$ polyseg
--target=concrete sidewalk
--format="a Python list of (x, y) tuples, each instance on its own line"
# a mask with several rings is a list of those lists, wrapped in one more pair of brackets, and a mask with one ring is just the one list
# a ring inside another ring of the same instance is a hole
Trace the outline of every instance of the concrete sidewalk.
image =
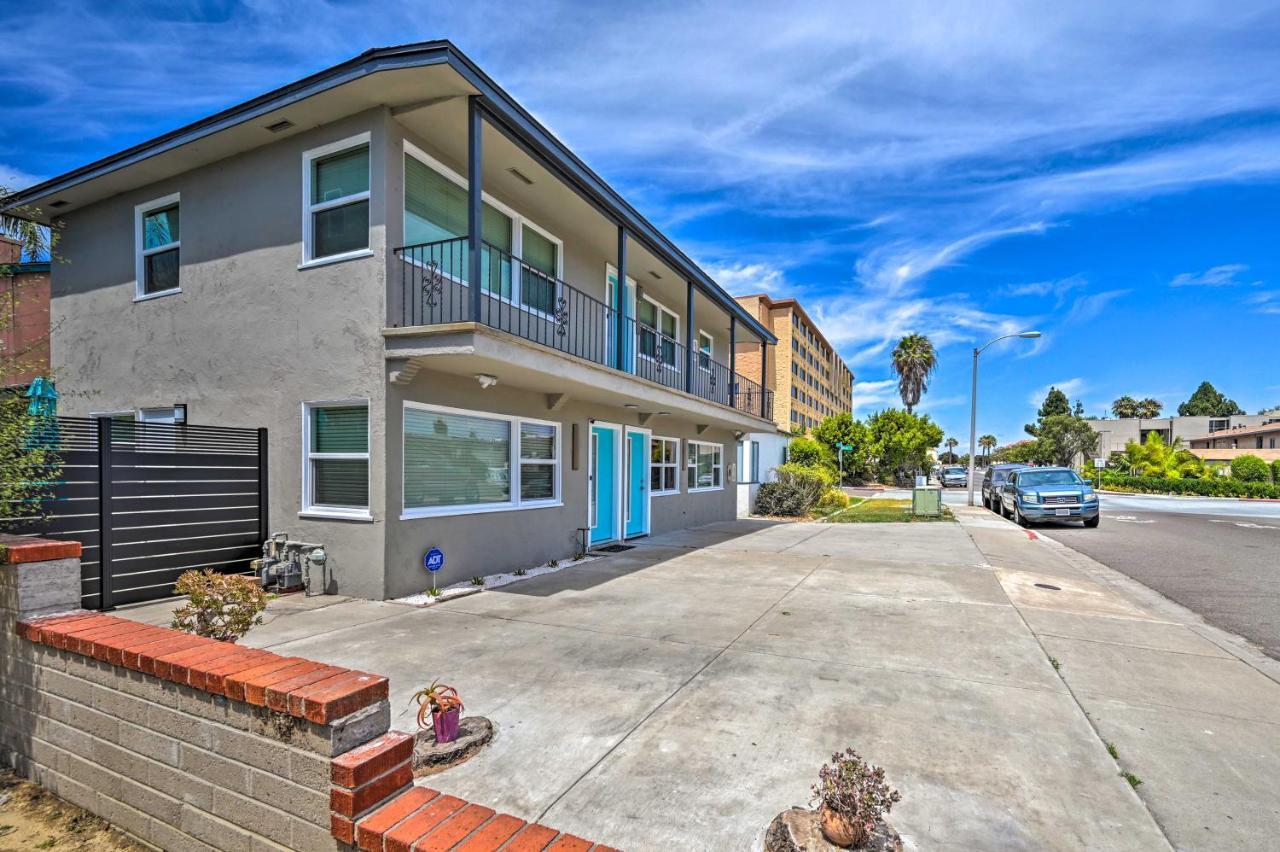
[[(390, 675), (395, 725), (412, 730), (411, 691), (437, 675), (459, 687), (470, 711), (491, 717), (499, 729), (493, 744), (472, 761), (431, 779), (437, 788), (631, 850), (755, 849), (773, 815), (805, 800), (820, 763), (849, 744), (885, 769), (904, 797), (892, 820), (915, 849), (1149, 849), (1261, 847), (1280, 834), (1277, 799), (1280, 686), (1242, 658), (1248, 652), (1163, 608), (1072, 553), (979, 510), (959, 509), (960, 524), (781, 524), (759, 521), (731, 522), (655, 537), (624, 553), (427, 609), (330, 598), (286, 598), (271, 605), (271, 622), (251, 632), (245, 643)], [(121, 613), (163, 620), (169, 604)], [(1120, 775), (1121, 765), (1145, 780), (1136, 793)], [(1104, 740), (1116, 743), (1120, 766), (1108, 755)]]
[(1058, 672), (1103, 742), (1114, 745), (1120, 767), (1143, 780), (1137, 791), (1174, 847), (1181, 849), (1274, 849), (1280, 834), (1280, 665), (1241, 638), (1208, 625), (1202, 618), (1129, 578), (1061, 544), (1018, 527), (982, 509), (952, 508), (996, 572), (1007, 595), (1047, 654), (1059, 663)]

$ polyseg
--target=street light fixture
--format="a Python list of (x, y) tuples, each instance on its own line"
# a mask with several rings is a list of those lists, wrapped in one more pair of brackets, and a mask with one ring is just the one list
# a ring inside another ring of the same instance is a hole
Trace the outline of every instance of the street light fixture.
[(1041, 332), (1032, 330), (1009, 334), (995, 338), (981, 347), (973, 348), (970, 439), (970, 449), (968, 471), (968, 506), (974, 506), (974, 463), (976, 451), (976, 411), (978, 379), (978, 362), (980, 353), (995, 343), (1009, 338), (1034, 339), (1041, 337)]

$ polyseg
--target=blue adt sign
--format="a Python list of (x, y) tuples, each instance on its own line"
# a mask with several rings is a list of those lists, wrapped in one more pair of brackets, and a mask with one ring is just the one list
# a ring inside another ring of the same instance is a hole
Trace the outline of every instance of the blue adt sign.
[(438, 548), (433, 547), (424, 555), (424, 566), (428, 571), (433, 573), (442, 569), (445, 562), (445, 557), (443, 551)]

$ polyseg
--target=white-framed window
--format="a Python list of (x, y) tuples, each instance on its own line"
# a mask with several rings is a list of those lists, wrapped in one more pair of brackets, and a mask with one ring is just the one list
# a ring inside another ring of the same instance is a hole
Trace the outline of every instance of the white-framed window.
[(679, 439), (660, 437), (652, 437), (650, 445), (650, 493), (653, 497), (680, 493), (678, 478), (679, 456)]
[(371, 517), (369, 499), (370, 443), (367, 399), (337, 401), (309, 402), (303, 404), (303, 479), (302, 514), (367, 520)]
[(403, 519), (561, 506), (561, 439), (559, 422), (445, 407), (406, 401), (403, 410)]
[[(554, 313), (563, 265), (563, 242), (550, 232), (486, 193), (482, 193), (481, 236), (484, 244), (481, 262), (482, 289), (490, 296), (548, 317)], [(447, 242), (468, 236), (467, 179), (406, 140), (404, 144), (404, 244), (411, 246), (447, 243), (439, 247), (419, 253), (423, 260), (436, 260), (444, 274), (467, 287), (466, 246)]]
[(370, 134), (366, 132), (303, 153), (303, 251), (302, 266), (317, 265), (370, 256), (370, 192), (371, 180), (370, 157)]
[(690, 493), (705, 491), (719, 490), (723, 488), (723, 449), (722, 445), (690, 440), (687, 443), (687, 486)]
[(677, 352), (677, 335), (679, 327), (679, 315), (647, 295), (641, 295), (636, 305), (639, 336), (639, 356), (659, 363), (677, 371), (681, 369)]
[(699, 330), (698, 337), (698, 362), (699, 368), (706, 372), (711, 372), (711, 365), (713, 357), (713, 337), (704, 331)]
[(180, 193), (176, 193), (135, 206), (136, 301), (173, 294), (180, 292)]
[(760, 483), (760, 442), (753, 440), (744, 440), (738, 446), (737, 453), (738, 483)]

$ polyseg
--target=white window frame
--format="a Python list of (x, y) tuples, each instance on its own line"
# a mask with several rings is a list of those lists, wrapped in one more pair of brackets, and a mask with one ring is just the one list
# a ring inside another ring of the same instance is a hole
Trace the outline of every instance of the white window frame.
[(352, 398), (341, 400), (324, 400), (306, 401), (301, 404), (302, 420), (302, 485), (300, 517), (308, 517), (365, 521), (372, 521), (371, 506), (360, 507), (339, 507), (316, 504), (313, 499), (314, 476), (312, 470), (312, 461), (316, 459), (334, 459), (365, 460), (368, 479), (367, 495), (372, 499), (372, 453), (371, 418), (367, 417), (366, 453), (313, 453), (311, 449), (312, 411), (316, 409), (361, 406), (365, 407), (367, 412), (371, 410), (371, 400), (367, 398)]
[[(482, 201), (507, 216), (511, 221), (512, 232), (511, 237), (512, 257), (523, 262), (523, 225), (551, 242), (555, 247), (555, 264), (556, 298), (561, 296), (564, 267), (564, 242), (551, 232), (513, 208), (497, 199), (482, 189)], [(406, 139), (403, 143), (403, 156), (411, 156), (425, 166), (464, 190), (469, 188), (468, 179)], [(489, 297), (544, 319), (553, 320), (552, 315), (523, 303), (521, 296), (522, 276), (513, 274), (511, 298), (486, 290), (482, 292)], [(403, 157), (400, 164), (402, 174), (401, 189), (402, 235), (407, 232), (407, 181), (404, 177)], [(469, 283), (446, 274), (446, 278), (464, 287), (469, 287)], [(421, 265), (420, 261), (409, 261)]]
[[(651, 329), (654, 334), (658, 348), (657, 351), (661, 352), (661, 344), (664, 337), (671, 339), (678, 347), (680, 343), (678, 337), (665, 335), (661, 330), (662, 316), (663, 312), (674, 318), (674, 325), (678, 334), (681, 325), (681, 315), (647, 294), (641, 293), (639, 298), (652, 304), (657, 312), (656, 318), (658, 326)], [(669, 363), (661, 359), (646, 355), (641, 352), (637, 340), (636, 351), (636, 356), (678, 373), (682, 372), (683, 367), (678, 349), (673, 363)], [(637, 327), (650, 328), (640, 321), (637, 310), (636, 317)]]
[[(650, 494), (655, 497), (662, 496), (677, 495), (681, 493), (680, 460), (680, 439), (662, 436), (651, 436), (649, 458), (649, 476)], [(654, 468), (661, 469), (673, 468), (675, 488), (671, 490), (652, 490), (652, 472)], [(652, 458), (653, 443), (661, 442), (674, 445), (674, 462), (653, 463)]]
[[(161, 246), (145, 249), (144, 219), (147, 214), (175, 204), (179, 205), (180, 229), (182, 213), (180, 193), (174, 193), (135, 206), (135, 291), (134, 302), (138, 302), (181, 293), (181, 238)], [(145, 266), (146, 258), (155, 254), (175, 249), (179, 250), (179, 283), (177, 287), (151, 293), (145, 293)]]
[[(373, 150), (369, 131), (302, 152), (302, 259), (298, 269), (304, 269), (373, 256), (372, 243), (372, 220), (373, 206), (371, 196), (373, 181)], [(313, 214), (336, 207), (345, 206), (363, 200), (369, 202), (369, 231), (366, 248), (320, 257), (313, 256)], [(369, 189), (337, 199), (313, 203), (311, 199), (313, 161), (362, 146), (367, 147), (369, 154)]]
[[(714, 338), (711, 334), (700, 328), (698, 331), (697, 341), (698, 345), (697, 361), (699, 369), (707, 373), (712, 373), (711, 365), (714, 360)], [(707, 365), (703, 366), (701, 356), (703, 352), (702, 345), (703, 337), (707, 340), (708, 346), (705, 352), (707, 356)]]
[[(421, 403), (405, 400), (402, 409), (401, 438), (401, 520), (559, 507), (563, 506), (562, 478), (563, 472), (563, 427), (559, 421)], [(511, 437), (508, 456), (509, 472), (508, 481), (510, 498), (507, 502), (435, 507), (407, 507), (405, 503), (405, 438), (407, 431), (403, 426), (405, 413), (410, 409), (424, 411), (501, 420), (510, 423)], [(523, 501), (520, 496), (520, 464), (545, 464), (545, 460), (522, 460), (520, 428), (522, 423), (552, 426), (555, 430), (554, 446), (555, 450), (553, 485), (553, 498)]]
[(686, 481), (688, 469), (694, 469), (696, 482), (696, 460), (697, 454), (693, 451), (693, 447), (706, 447), (719, 451), (719, 462), (712, 467), (718, 472), (719, 485), (686, 488), (688, 493), (697, 493), (717, 491), (723, 491), (725, 482), (724, 475), (724, 446), (720, 444), (689, 439), (686, 443)]

